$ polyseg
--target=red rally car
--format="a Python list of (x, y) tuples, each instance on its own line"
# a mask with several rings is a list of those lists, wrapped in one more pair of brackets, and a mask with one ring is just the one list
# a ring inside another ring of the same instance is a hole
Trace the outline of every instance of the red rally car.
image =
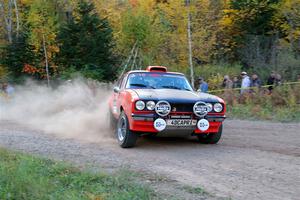
[(217, 143), (221, 137), (222, 133), (222, 123), (225, 118), (225, 102), (219, 97), (205, 93), (195, 92), (184, 75), (180, 73), (172, 72), (168, 72), (166, 67), (160, 66), (150, 66), (145, 70), (129, 71), (120, 78), (109, 101), (110, 113), (110, 124), (116, 131), (117, 139), (121, 147), (125, 148), (129, 147), (133, 147), (136, 143), (138, 136), (146, 134), (162, 136), (197, 136), (200, 143), (213, 144)]

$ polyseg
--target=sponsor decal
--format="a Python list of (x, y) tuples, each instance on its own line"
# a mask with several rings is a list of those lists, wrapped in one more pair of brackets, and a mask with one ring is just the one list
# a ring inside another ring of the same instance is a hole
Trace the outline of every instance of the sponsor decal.
[(198, 121), (197, 125), (198, 129), (202, 131), (203, 132), (209, 129), (209, 124), (208, 120), (204, 119), (202, 119)]
[(166, 127), (167, 125), (165, 120), (160, 118), (159, 118), (155, 120), (154, 123), (154, 128), (158, 131), (163, 131)]
[(195, 104), (193, 108), (194, 114), (200, 117), (202, 117), (206, 115), (207, 115), (207, 114), (209, 111), (209, 106), (205, 103), (200, 101), (196, 103)]
[(160, 101), (156, 104), (155, 109), (156, 113), (161, 116), (166, 116), (170, 113), (171, 109), (171, 108), (170, 104), (166, 101)]

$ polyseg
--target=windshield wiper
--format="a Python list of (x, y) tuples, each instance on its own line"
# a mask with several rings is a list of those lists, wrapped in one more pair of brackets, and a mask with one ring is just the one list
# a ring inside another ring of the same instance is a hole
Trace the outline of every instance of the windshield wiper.
[(137, 84), (139, 83), (135, 84), (130, 84), (130, 86), (134, 86), (146, 88), (151, 87), (149, 88), (155, 89), (155, 87), (149, 86), (142, 84)]
[(181, 88), (174, 86), (161, 86), (162, 88), (175, 89), (179, 89), (180, 91)]
[(146, 85), (142, 84), (130, 84), (130, 86), (144, 87), (148, 87)]
[(191, 91), (189, 89), (185, 88), (181, 88), (174, 86), (162, 86), (162, 88), (175, 89), (180, 90), (184, 90)]

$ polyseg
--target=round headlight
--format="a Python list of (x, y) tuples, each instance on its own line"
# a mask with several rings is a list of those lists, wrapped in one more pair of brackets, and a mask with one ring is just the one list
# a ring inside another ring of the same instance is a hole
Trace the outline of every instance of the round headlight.
[(221, 112), (223, 109), (223, 107), (221, 103), (218, 103), (214, 104), (214, 111), (217, 112)]
[(166, 101), (161, 101), (157, 102), (157, 103), (155, 107), (155, 110), (158, 115), (163, 116), (163, 117), (168, 115), (170, 113), (171, 109), (171, 108), (170, 104)]
[(208, 107), (208, 112), (211, 112), (213, 109), (213, 105), (210, 103), (206, 103), (206, 104)]
[(149, 101), (146, 103), (146, 107), (148, 110), (152, 110), (151, 111), (155, 109), (155, 102), (153, 101)]
[(137, 110), (144, 110), (145, 106), (145, 103), (142, 101), (140, 100), (136, 102), (135, 106)]

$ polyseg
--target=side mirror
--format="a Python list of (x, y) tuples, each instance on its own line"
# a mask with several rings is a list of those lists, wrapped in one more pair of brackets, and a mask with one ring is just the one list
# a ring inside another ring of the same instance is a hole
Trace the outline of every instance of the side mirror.
[(120, 88), (117, 86), (116, 87), (115, 86), (113, 90), (115, 93), (119, 93), (120, 92)]

